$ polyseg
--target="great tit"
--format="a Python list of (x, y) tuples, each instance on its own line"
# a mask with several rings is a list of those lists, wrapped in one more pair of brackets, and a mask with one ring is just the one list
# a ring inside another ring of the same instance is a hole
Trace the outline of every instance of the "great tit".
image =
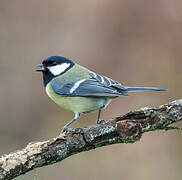
[(159, 91), (163, 91), (167, 89), (155, 87), (135, 87), (125, 86), (116, 81), (109, 78), (105, 76), (97, 74), (91, 71), (84, 67), (77, 64), (71, 60), (61, 56), (50, 56), (43, 60), (42, 64), (38, 64), (36, 71), (41, 71), (43, 75), (43, 80), (44, 86), (46, 90), (47, 95), (58, 105), (65, 109), (72, 111), (75, 115), (73, 119), (67, 124), (63, 127), (62, 132), (72, 130), (69, 127), (75, 120), (79, 118), (81, 114), (90, 112), (98, 110), (98, 117), (96, 121), (97, 124), (101, 123), (100, 117), (101, 109), (105, 108), (111, 101), (111, 100), (120, 96), (127, 96), (128, 91), (129, 92), (144, 91), (148, 90)]

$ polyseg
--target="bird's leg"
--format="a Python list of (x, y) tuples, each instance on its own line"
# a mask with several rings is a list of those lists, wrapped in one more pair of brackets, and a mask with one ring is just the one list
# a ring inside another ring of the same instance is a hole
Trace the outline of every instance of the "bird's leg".
[(100, 119), (101, 109), (99, 109), (98, 113), (98, 117), (96, 121), (96, 124), (100, 124), (105, 122), (105, 121)]
[(71, 127), (70, 129), (69, 126), (80, 117), (81, 113), (75, 113), (75, 115), (73, 119), (68, 123), (64, 126), (61, 132), (62, 133), (65, 131), (72, 131)]

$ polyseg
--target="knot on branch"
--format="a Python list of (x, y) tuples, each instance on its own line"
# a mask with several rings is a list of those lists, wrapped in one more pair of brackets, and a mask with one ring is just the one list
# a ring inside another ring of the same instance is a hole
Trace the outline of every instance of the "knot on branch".
[(131, 121), (132, 120), (125, 120), (121, 121), (118, 121), (117, 124), (117, 131), (120, 137), (128, 138), (132, 139), (136, 141), (140, 139), (142, 134), (142, 130), (140, 124), (136, 122), (138, 121), (133, 120)]

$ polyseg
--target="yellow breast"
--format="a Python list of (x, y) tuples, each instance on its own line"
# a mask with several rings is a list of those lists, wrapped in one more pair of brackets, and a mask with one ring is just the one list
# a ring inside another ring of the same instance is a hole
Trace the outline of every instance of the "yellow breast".
[(63, 108), (73, 112), (76, 113), (76, 112), (85, 113), (97, 110), (105, 107), (110, 103), (111, 99), (112, 98), (106, 97), (97, 97), (99, 98), (91, 97), (69, 97), (63, 96), (56, 94), (49, 83), (46, 87), (46, 92), (51, 99), (58, 105)]

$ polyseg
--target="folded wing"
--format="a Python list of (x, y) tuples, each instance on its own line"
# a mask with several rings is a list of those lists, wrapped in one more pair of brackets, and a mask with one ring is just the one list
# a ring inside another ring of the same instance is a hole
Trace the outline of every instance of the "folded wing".
[(90, 79), (82, 79), (78, 81), (70, 83), (64, 85), (60, 85), (58, 81), (56, 81), (56, 79), (51, 82), (51, 85), (56, 94), (62, 95), (74, 97), (74, 96), (89, 97), (106, 97), (110, 96), (111, 97), (115, 97), (123, 95), (126, 95), (126, 93), (124, 90), (120, 90), (117, 88), (105, 85), (105, 84), (99, 82), (97, 79), (93, 78), (88, 78)]

